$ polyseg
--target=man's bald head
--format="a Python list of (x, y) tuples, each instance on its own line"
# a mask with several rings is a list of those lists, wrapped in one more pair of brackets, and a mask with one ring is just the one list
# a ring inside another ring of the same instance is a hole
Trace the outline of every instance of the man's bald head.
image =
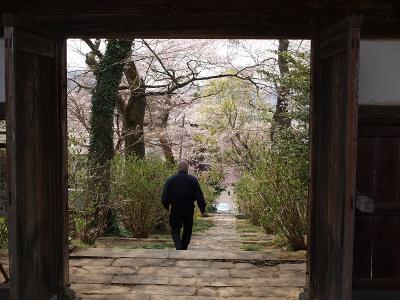
[(178, 171), (188, 171), (189, 167), (188, 163), (185, 161), (180, 161), (178, 164)]

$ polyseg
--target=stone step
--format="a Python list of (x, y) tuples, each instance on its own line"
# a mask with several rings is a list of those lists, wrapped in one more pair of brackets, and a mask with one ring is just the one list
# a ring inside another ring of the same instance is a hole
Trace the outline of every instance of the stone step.
[[(169, 299), (255, 299), (296, 299), (301, 290), (299, 287), (288, 287), (284, 288), (278, 287), (203, 287), (177, 286), (143, 285), (127, 286), (88, 284), (73, 284), (72, 288), (77, 291), (83, 299)], [(105, 298), (99, 298), (100, 295)]]
[(149, 258), (153, 258), (179, 260), (198, 260), (219, 261), (262, 262), (269, 264), (278, 264), (287, 262), (292, 263), (303, 263), (305, 259), (282, 259), (276, 251), (248, 251), (226, 250), (222, 251), (208, 250), (195, 250), (179, 251), (172, 249), (134, 249), (112, 248), (89, 248), (87, 249), (80, 249), (70, 254), (70, 258)]
[(112, 241), (119, 242), (138, 242), (159, 243), (169, 242), (173, 241), (169, 238), (170, 239), (152, 238), (132, 238), (114, 237), (100, 237), (96, 239), (96, 242), (114, 242)]
[[(144, 300), (226, 300), (226, 297), (218, 297), (196, 296), (183, 296), (153, 295), (149, 295), (141, 293), (128, 294), (108, 295), (107, 296), (101, 295), (88, 295), (84, 294), (80, 296), (82, 300), (139, 300), (137, 299)], [(229, 299), (236, 300), (259, 300), (259, 297), (229, 297)], [(263, 299), (272, 300), (285, 300), (291, 298), (269, 297)]]

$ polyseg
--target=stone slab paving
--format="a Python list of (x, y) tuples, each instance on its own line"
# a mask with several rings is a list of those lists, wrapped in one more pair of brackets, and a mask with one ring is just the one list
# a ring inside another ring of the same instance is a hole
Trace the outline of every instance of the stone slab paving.
[(189, 247), (193, 250), (214, 250), (218, 251), (231, 250), (240, 250), (242, 244), (240, 236), (236, 230), (236, 219), (234, 215), (230, 214), (211, 214), (211, 218), (215, 226), (210, 228), (203, 233), (198, 235), (193, 236), (192, 242)]
[[(297, 263), (305, 261), (302, 259), (283, 259), (281, 253), (277, 250), (250, 251), (230, 250), (221, 251), (209, 250), (200, 250), (178, 251), (170, 249), (134, 249), (112, 248), (90, 248), (86, 249), (82, 249), (71, 253), (70, 257), (77, 259), (102, 258), (105, 260), (103, 261), (89, 263), (97, 263), (105, 265), (114, 259), (119, 258), (124, 258), (126, 262), (136, 262), (140, 261), (143, 265), (149, 263), (155, 259), (159, 259), (168, 264), (167, 260), (185, 260), (194, 261), (198, 260), (246, 262), (248, 261), (255, 262), (262, 262), (272, 264), (277, 264), (283, 262)], [(76, 264), (80, 262), (72, 262)]]
[[(187, 300), (233, 299), (250, 300), (258, 299), (281, 300), (292, 300), (297, 299), (300, 292), (306, 283), (305, 264), (300, 260), (285, 260), (275, 251), (241, 251), (235, 243), (239, 244), (232, 222), (232, 216), (226, 215), (220, 216), (213, 216), (215, 223), (224, 230), (209, 230), (208, 243), (221, 244), (215, 247), (207, 246), (207, 243), (198, 243), (199, 249), (185, 251), (149, 249), (97, 248), (90, 248), (77, 251), (70, 255), (70, 281), (72, 289), (76, 291), (78, 297), (83, 300), (126, 300), (130, 299), (147, 300)], [(8, 268), (7, 256), (3, 254), (0, 258)], [(225, 241), (227, 231), (231, 237)], [(201, 235), (194, 239), (202, 239)]]
[(297, 299), (301, 288), (305, 286), (305, 264), (278, 264), (273, 266), (265, 265), (260, 262), (256, 263), (248, 262), (244, 263), (228, 261), (149, 258), (147, 254), (143, 260), (136, 258), (84, 258), (71, 258), (70, 279), (73, 288), (82, 299), (207, 299)]
[(111, 300), (116, 299), (120, 300), (131, 299), (168, 300), (191, 299), (195, 300), (220, 299), (240, 299), (244, 300), (263, 299), (275, 300), (280, 299), (295, 300), (306, 283), (304, 260), (293, 260), (282, 259), (280, 249), (270, 249), (262, 251), (240, 251), (242, 240), (236, 229), (236, 216), (212, 214), (211, 218), (215, 225), (202, 234), (194, 236), (188, 251), (179, 251), (168, 249), (133, 249), (111, 248), (92, 248), (76, 251), (70, 255), (70, 280), (72, 287), (82, 299)]
[(240, 250), (242, 244), (240, 234), (236, 230), (236, 219), (234, 214), (236, 211), (236, 206), (233, 200), (233, 189), (231, 185), (228, 190), (222, 192), (216, 200), (216, 203), (227, 203), (231, 209), (232, 214), (209, 214), (215, 226), (210, 228), (201, 234), (193, 236), (192, 241), (189, 247), (194, 250), (215, 250), (219, 251), (228, 250)]

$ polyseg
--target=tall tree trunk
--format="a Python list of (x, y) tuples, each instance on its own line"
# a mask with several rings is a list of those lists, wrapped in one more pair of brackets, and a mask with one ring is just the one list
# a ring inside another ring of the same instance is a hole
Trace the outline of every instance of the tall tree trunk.
[(170, 163), (175, 164), (175, 160), (174, 155), (172, 150), (172, 146), (169, 140), (169, 138), (167, 132), (167, 128), (169, 116), (169, 111), (166, 111), (161, 117), (162, 120), (161, 125), (161, 130), (159, 136), (159, 142), (164, 154), (165, 159), (170, 162)]
[(287, 56), (289, 45), (289, 40), (285, 39), (280, 39), (278, 49), (278, 64), (280, 75), (280, 81), (277, 85), (277, 100), (275, 112), (273, 116), (273, 121), (271, 131), (271, 140), (273, 140), (275, 132), (281, 128), (288, 128), (291, 123), (291, 119), (287, 115), (288, 110), (287, 89), (285, 85), (284, 81), (289, 71), (289, 66)]
[(145, 157), (144, 130), (144, 121), (146, 106), (146, 102), (145, 91), (143, 82), (141, 82), (139, 87), (137, 87), (135, 91), (131, 93), (128, 103), (125, 110), (124, 130), (123, 130), (125, 142), (125, 155), (136, 155), (139, 157)]
[(93, 239), (103, 230), (108, 214), (110, 187), (110, 161), (114, 155), (113, 130), (113, 119), (118, 90), (124, 70), (124, 63), (131, 50), (132, 41), (113, 40), (109, 40), (106, 49), (104, 56), (100, 61), (95, 71), (96, 81), (96, 85), (92, 95), (92, 108), (90, 122), (90, 133), (89, 158), (91, 174), (89, 185), (90, 192), (89, 203), (95, 207), (95, 211), (92, 220), (88, 220), (90, 225), (88, 231), (87, 242), (93, 242)]
[(172, 149), (171, 143), (169, 142), (167, 134), (164, 132), (160, 135), (159, 139), (160, 145), (163, 151), (165, 159), (171, 163), (171, 164), (175, 164), (175, 160), (174, 155)]

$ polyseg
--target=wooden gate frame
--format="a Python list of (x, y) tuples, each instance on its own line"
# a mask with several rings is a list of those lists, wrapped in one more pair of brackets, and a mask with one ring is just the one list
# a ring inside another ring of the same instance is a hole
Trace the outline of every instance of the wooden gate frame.
[[(3, 17), (5, 29), (6, 67), (5, 65), (6, 87), (7, 146), (9, 203), (8, 220), (9, 230), (10, 284), (10, 299), (26, 299), (28, 286), (31, 299), (39, 299), (51, 293), (61, 300), (68, 281), (68, 249), (67, 226), (68, 214), (67, 191), (67, 119), (66, 92), (66, 38), (54, 36), (11, 15)], [(24, 73), (17, 61), (23, 57), (23, 53), (29, 54), (39, 62), (46, 62), (46, 69), (32, 69), (29, 79), (32, 85), (32, 93), (22, 90), (18, 80)], [(36, 227), (28, 230), (20, 220), (34, 220)], [(40, 223), (54, 225), (42, 230), (47, 230), (47, 237), (37, 228)], [(30, 213), (34, 200), (43, 204), (38, 211)], [(33, 135), (38, 143), (34, 145), (25, 145)], [(46, 90), (42, 82), (46, 77), (50, 79)], [(44, 96), (50, 103), (43, 103), (43, 90), (50, 91)], [(33, 169), (39, 170), (27, 176), (24, 171)], [(28, 243), (34, 244), (35, 249), (29, 249)], [(25, 119), (16, 113), (25, 112)], [(26, 101), (28, 93), (33, 101)], [(25, 188), (35, 193), (25, 192)], [(47, 157), (40, 150), (45, 150)], [(28, 269), (31, 264), (36, 267)], [(46, 98), (51, 94), (51, 99)], [(43, 178), (48, 174), (48, 179)], [(39, 90), (39, 96), (35, 94)], [(27, 108), (21, 106), (27, 104)]]
[[(311, 237), (313, 232), (315, 231), (315, 228), (311, 227), (313, 226), (311, 222), (310, 225), (311, 226), (309, 232), (309, 236)], [(62, 137), (59, 138), (61, 139), (60, 141), (61, 143), (65, 143), (66, 141), (66, 135)], [(8, 112), (9, 116), (15, 116), (15, 112), (14, 111), (10, 111)], [(313, 65), (313, 72), (315, 75), (315, 65)], [(311, 241), (310, 246), (311, 248), (314, 242), (312, 241)], [(62, 288), (65, 288), (66, 282), (64, 282), (64, 287)], [(68, 269), (65, 270), (65, 272), (68, 273)], [(64, 86), (61, 88), (65, 88)], [(324, 299), (320, 299), (318, 300), (322, 300)], [(277, 37), (276, 34), (275, 37)], [(65, 69), (65, 64), (64, 67)], [(66, 107), (65, 110), (66, 112)], [(14, 159), (16, 158), (11, 158)], [(13, 236), (13, 233), (12, 234)]]

